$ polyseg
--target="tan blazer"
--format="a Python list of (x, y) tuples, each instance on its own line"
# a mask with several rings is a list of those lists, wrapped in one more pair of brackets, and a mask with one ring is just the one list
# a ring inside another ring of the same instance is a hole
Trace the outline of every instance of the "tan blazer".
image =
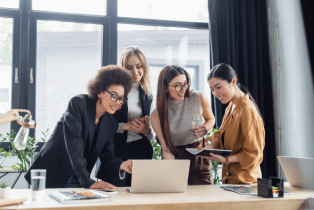
[[(224, 184), (228, 183), (229, 184), (251, 184), (257, 182), (257, 178), (262, 178), (260, 165), (263, 159), (263, 149), (265, 145), (265, 133), (263, 121), (260, 116), (253, 102), (250, 100), (247, 94), (240, 99), (232, 114), (231, 112), (233, 103), (231, 101), (226, 109), (220, 129), (215, 133), (215, 138), (219, 138), (220, 142), (220, 149), (233, 150), (230, 155), (236, 155), (238, 159), (238, 163), (223, 164), (222, 173), (222, 179)], [(224, 145), (221, 136), (224, 132)]]

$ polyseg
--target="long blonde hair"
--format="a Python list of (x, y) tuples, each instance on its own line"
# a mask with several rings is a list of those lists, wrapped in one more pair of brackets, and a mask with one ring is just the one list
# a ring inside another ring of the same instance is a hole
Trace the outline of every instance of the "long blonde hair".
[(119, 65), (125, 68), (127, 58), (132, 55), (137, 55), (139, 58), (142, 64), (144, 72), (144, 74), (140, 82), (140, 83), (144, 90), (146, 95), (149, 95), (151, 92), (151, 90), (149, 78), (148, 71), (150, 67), (147, 63), (146, 57), (140, 47), (136, 46), (129, 46), (123, 50), (120, 56), (119, 63)]

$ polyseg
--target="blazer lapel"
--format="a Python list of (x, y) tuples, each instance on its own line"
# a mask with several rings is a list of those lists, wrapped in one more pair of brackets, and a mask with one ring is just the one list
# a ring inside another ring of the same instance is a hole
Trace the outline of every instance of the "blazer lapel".
[(223, 123), (221, 127), (222, 127), (222, 132), (224, 132), (229, 126), (232, 121), (233, 117), (233, 115), (237, 114), (242, 108), (245, 103), (245, 100), (249, 100), (248, 97), (248, 95), (246, 95), (240, 99), (238, 103), (235, 107), (232, 113), (230, 113), (232, 109), (232, 105), (234, 104), (230, 104), (230, 107), (228, 111), (228, 115), (227, 118), (225, 118)]
[(121, 107), (122, 110), (123, 116), (123, 122), (128, 122), (128, 102), (126, 102), (122, 105), (122, 109)]
[(97, 100), (93, 100), (91, 98), (88, 104), (88, 115), (89, 125), (89, 129), (88, 134), (89, 132), (89, 138), (88, 153), (90, 153), (91, 148), (93, 141), (95, 126), (96, 107), (96, 104)]
[(149, 116), (150, 114), (150, 107), (152, 100), (147, 94), (146, 96), (144, 89), (141, 87), (143, 86), (139, 86), (139, 90), (140, 98), (142, 109), (142, 116)]
[[(231, 110), (232, 107), (230, 105), (227, 107), (228, 113), (225, 113), (225, 115), (223, 118), (223, 121), (221, 126), (220, 127), (223, 131), (227, 129), (226, 128), (229, 126), (230, 122), (231, 124), (232, 114), (230, 114)], [(227, 114), (227, 117), (226, 115)]]
[[(221, 133), (221, 137), (224, 138), (224, 133), (227, 129), (232, 121), (233, 117), (233, 113), (230, 114), (231, 110), (231, 107), (228, 111), (227, 115), (228, 113), (228, 116), (227, 117), (223, 119), (223, 122), (220, 128)], [(223, 148), (224, 146), (224, 139), (222, 142)]]
[(147, 115), (146, 111), (147, 109), (146, 105), (147, 107), (147, 103), (146, 101), (147, 97), (144, 96), (146, 96), (142, 87), (140, 85), (139, 87), (139, 92), (140, 98), (142, 109), (142, 116), (146, 116)]
[(100, 123), (97, 138), (93, 140), (95, 141), (95, 142), (89, 154), (88, 159), (88, 169), (90, 169), (91, 170), (100, 154), (104, 146), (111, 131), (112, 126), (111, 125), (109, 121), (108, 114), (109, 113), (105, 113)]

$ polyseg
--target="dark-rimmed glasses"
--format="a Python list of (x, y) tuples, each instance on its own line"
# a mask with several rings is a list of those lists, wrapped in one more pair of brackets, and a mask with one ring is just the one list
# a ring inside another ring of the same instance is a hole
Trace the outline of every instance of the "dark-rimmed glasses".
[(129, 98), (123, 97), (119, 97), (117, 94), (109, 92), (109, 91), (105, 89), (106, 93), (107, 92), (112, 96), (110, 98), (112, 102), (115, 102), (119, 100), (120, 104), (121, 104), (125, 103), (128, 99)]
[(169, 85), (167, 86), (175, 87), (175, 89), (178, 93), (179, 92), (183, 89), (183, 87), (186, 89), (188, 89), (190, 85), (190, 82), (186, 82), (182, 85), (181, 83), (178, 83), (174, 85)]

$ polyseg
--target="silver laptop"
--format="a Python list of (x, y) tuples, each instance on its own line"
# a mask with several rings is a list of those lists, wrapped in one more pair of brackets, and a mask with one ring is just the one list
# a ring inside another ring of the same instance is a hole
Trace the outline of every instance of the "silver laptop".
[(279, 162), (288, 181), (291, 186), (298, 187), (313, 189), (314, 189), (314, 176), (313, 178), (314, 170), (314, 159), (312, 158), (299, 158), (282, 156), (278, 156), (278, 158)]
[(129, 189), (131, 193), (146, 193), (165, 192), (178, 193), (185, 192), (187, 188), (189, 170), (190, 164), (190, 160), (133, 160), (132, 174), (131, 187)]

